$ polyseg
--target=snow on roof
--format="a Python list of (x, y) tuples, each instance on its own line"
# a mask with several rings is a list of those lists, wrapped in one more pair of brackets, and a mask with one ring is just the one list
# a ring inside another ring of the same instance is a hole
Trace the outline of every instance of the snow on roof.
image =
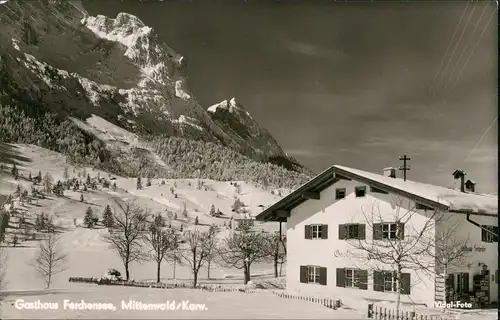
[(334, 167), (351, 173), (358, 176), (386, 185), (390, 187), (404, 191), (429, 200), (435, 202), (445, 205), (451, 210), (471, 210), (474, 212), (482, 212), (498, 214), (498, 196), (467, 192), (468, 193), (461, 192), (456, 190), (443, 187), (411, 181), (388, 177), (381, 175), (339, 165), (335, 165)]

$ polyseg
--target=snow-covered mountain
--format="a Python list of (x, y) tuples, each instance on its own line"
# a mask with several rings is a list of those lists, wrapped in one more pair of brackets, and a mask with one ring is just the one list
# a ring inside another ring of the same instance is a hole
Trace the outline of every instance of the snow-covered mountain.
[(93, 114), (101, 117), (129, 131), (146, 136), (163, 134), (220, 143), (255, 159), (263, 161), (296, 162), (285, 154), (273, 137), (257, 123), (243, 107), (233, 99), (208, 108), (202, 107), (188, 87), (185, 73), (186, 59), (162, 42), (154, 31), (135, 16), (122, 12), (114, 19), (103, 16), (89, 16), (79, 1), (61, 0), (23, 1), (11, 0), (0, 5), (0, 92), (26, 104), (34, 99), (51, 111), (63, 116), (84, 120)]

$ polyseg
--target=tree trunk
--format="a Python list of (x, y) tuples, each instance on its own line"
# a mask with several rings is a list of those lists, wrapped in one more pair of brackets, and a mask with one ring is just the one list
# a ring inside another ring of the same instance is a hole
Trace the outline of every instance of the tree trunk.
[(249, 264), (245, 264), (244, 271), (244, 283), (246, 286), (250, 280), (250, 266)]
[(280, 267), (279, 274), (280, 278), (282, 275), (282, 271), (283, 263), (280, 263)]
[(129, 281), (130, 274), (129, 271), (129, 264), (127, 261), (125, 264), (125, 271), (126, 277), (126, 281)]
[(173, 280), (176, 280), (176, 261), (174, 258), (173, 267)]
[(210, 273), (211, 263), (210, 259), (207, 263), (207, 279), (210, 280)]
[(396, 313), (399, 317), (400, 306), (401, 300), (401, 287), (402, 289), (401, 282), (401, 270), (402, 269), (398, 268), (397, 273), (397, 279), (396, 283), (397, 287), (397, 294), (396, 309)]
[(194, 289), (197, 285), (198, 276), (198, 272), (194, 270), (193, 271), (193, 287)]
[(161, 261), (159, 262), (157, 262), (157, 283), (160, 283), (160, 279), (161, 267)]

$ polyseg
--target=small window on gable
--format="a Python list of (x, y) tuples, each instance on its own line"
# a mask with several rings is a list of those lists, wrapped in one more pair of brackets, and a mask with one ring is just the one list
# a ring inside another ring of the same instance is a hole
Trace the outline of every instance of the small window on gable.
[(389, 193), (385, 191), (371, 186), (370, 188), (370, 192), (376, 193), (387, 194)]
[(335, 198), (336, 200), (345, 198), (346, 194), (346, 189), (344, 188), (339, 188), (335, 190)]
[(418, 210), (422, 210), (431, 211), (434, 210), (430, 207), (423, 205), (419, 203), (416, 203), (415, 208)]
[(361, 186), (359, 187), (355, 187), (355, 196), (358, 197), (364, 197), (366, 193), (366, 188), (365, 186)]

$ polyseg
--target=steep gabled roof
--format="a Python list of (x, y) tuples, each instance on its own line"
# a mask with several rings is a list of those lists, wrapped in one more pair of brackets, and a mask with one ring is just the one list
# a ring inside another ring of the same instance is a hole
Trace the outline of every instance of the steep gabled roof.
[(443, 187), (390, 177), (338, 165), (334, 165), (321, 173), (297, 189), (256, 216), (256, 220), (273, 221), (284, 221), (289, 215), (291, 210), (303, 202), (309, 199), (318, 197), (320, 192), (341, 179), (359, 181), (381, 190), (407, 197), (412, 199), (422, 204), (435, 209), (459, 213), (468, 213), (481, 215), (498, 216), (498, 197), (484, 195), (476, 193), (466, 193)]

